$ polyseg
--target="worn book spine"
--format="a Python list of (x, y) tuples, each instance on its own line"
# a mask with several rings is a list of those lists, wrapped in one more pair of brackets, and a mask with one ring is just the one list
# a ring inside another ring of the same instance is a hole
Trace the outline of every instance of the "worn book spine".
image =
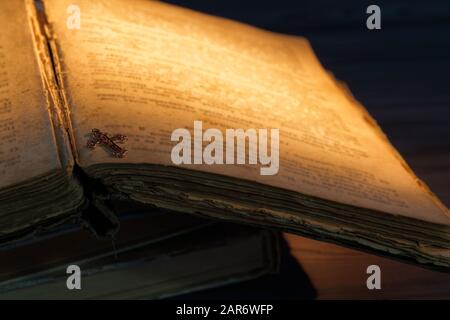
[(75, 217), (81, 225), (93, 232), (96, 237), (102, 238), (115, 236), (119, 229), (119, 221), (109, 203), (110, 198), (108, 192), (104, 190), (99, 181), (93, 181), (86, 176), (77, 165), (77, 155), (70, 117), (70, 108), (64, 85), (64, 79), (61, 64), (60, 52), (55, 37), (43, 11), (36, 7), (35, 0), (25, 0), (30, 29), (32, 34), (34, 47), (39, 65), (47, 102), (47, 108), (53, 127), (54, 134), (62, 164), (69, 174), (82, 183), (87, 204), (77, 213)]
[(72, 143), (71, 124), (69, 120), (69, 110), (62, 83), (58, 56), (54, 54), (55, 43), (45, 22), (45, 18), (44, 14), (38, 11), (33, 0), (25, 0), (30, 27), (33, 36), (33, 40), (38, 61), (44, 85), (48, 103), (47, 107), (53, 124), (56, 139), (58, 143), (59, 151), (61, 157), (67, 165), (67, 169), (71, 171), (76, 159), (76, 152)]

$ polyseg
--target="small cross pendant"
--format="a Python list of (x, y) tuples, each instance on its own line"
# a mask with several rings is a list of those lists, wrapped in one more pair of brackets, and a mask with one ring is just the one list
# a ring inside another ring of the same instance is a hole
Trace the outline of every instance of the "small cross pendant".
[(122, 148), (118, 145), (127, 141), (127, 137), (124, 135), (118, 134), (108, 137), (108, 134), (102, 132), (98, 129), (92, 129), (90, 138), (87, 142), (86, 146), (90, 149), (95, 149), (97, 145), (101, 144), (109, 149), (111, 153), (114, 157), (122, 158), (126, 155), (127, 151), (126, 149)]

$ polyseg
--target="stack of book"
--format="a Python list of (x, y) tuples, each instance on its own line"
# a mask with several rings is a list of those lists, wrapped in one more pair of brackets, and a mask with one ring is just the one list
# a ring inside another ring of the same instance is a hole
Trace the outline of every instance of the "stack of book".
[[(112, 238), (104, 237), (99, 239), (92, 232), (82, 228), (76, 224), (68, 224), (43, 234), (32, 240), (21, 241), (0, 250), (0, 299), (146, 299), (165, 298), (242, 281), (277, 272), (279, 264), (279, 258), (277, 234), (269, 231), (217, 222), (182, 214), (158, 210), (146, 211), (126, 204), (126, 208), (117, 211), (120, 220), (120, 231)], [(80, 269), (80, 286), (74, 290), (69, 290), (72, 272), (69, 267), (75, 265)]]
[[(0, 18), (3, 23), (0, 45), (0, 298), (142, 298), (165, 297), (251, 278), (278, 270), (277, 236), (272, 230), (281, 230), (350, 247), (359, 248), (436, 269), (450, 270), (450, 212), (412, 171), (350, 91), (323, 69), (306, 39), (267, 32), (253, 27), (154, 1), (138, 0), (13, 0), (0, 2)], [(67, 266), (76, 265), (83, 271), (83, 290), (67, 290)]]

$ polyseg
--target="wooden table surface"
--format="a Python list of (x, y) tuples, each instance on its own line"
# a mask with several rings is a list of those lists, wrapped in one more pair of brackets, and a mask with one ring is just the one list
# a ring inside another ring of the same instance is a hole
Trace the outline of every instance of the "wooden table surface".
[[(213, 14), (247, 22), (274, 31), (305, 36), (310, 40), (317, 55), (326, 68), (332, 71), (337, 78), (346, 82), (358, 100), (366, 107), (413, 169), (449, 207), (450, 204), (450, 3), (446, 1), (377, 1), (382, 13), (382, 30), (370, 31), (365, 27), (366, 15), (365, 10), (372, 1), (360, 1), (354, 0), (342, 2), (327, 0), (305, 1), (233, 1), (171, 0), (170, 2)], [(287, 252), (283, 257), (281, 275), (192, 296), (197, 297), (245, 297), (365, 299), (370, 298), (426, 298), (450, 298), (450, 275), (431, 271), (333, 245), (285, 234)], [(368, 290), (366, 286), (366, 267), (372, 264), (380, 265), (382, 274), (381, 290)]]

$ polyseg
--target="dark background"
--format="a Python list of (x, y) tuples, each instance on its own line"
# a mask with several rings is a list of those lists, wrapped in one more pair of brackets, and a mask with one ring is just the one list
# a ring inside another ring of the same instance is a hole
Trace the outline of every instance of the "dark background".
[[(226, 17), (277, 32), (304, 36), (308, 38), (324, 67), (349, 86), (354, 95), (369, 111), (378, 122), (391, 141), (419, 176), (424, 180), (446, 205), (450, 207), (450, 1), (412, 1), (400, 0), (378, 1), (349, 0), (345, 1), (321, 0), (310, 1), (226, 0), (168, 0), (167, 2), (215, 15)], [(410, 266), (358, 252), (286, 234), (283, 247), (282, 270), (280, 275), (187, 296), (193, 298), (224, 297), (357, 298), (437, 298), (450, 297), (450, 276)], [(366, 267), (372, 263), (381, 265), (384, 278), (381, 292), (368, 291), (365, 286)], [(366, 25), (366, 7), (376, 3), (381, 9), (381, 30), (367, 30)]]

